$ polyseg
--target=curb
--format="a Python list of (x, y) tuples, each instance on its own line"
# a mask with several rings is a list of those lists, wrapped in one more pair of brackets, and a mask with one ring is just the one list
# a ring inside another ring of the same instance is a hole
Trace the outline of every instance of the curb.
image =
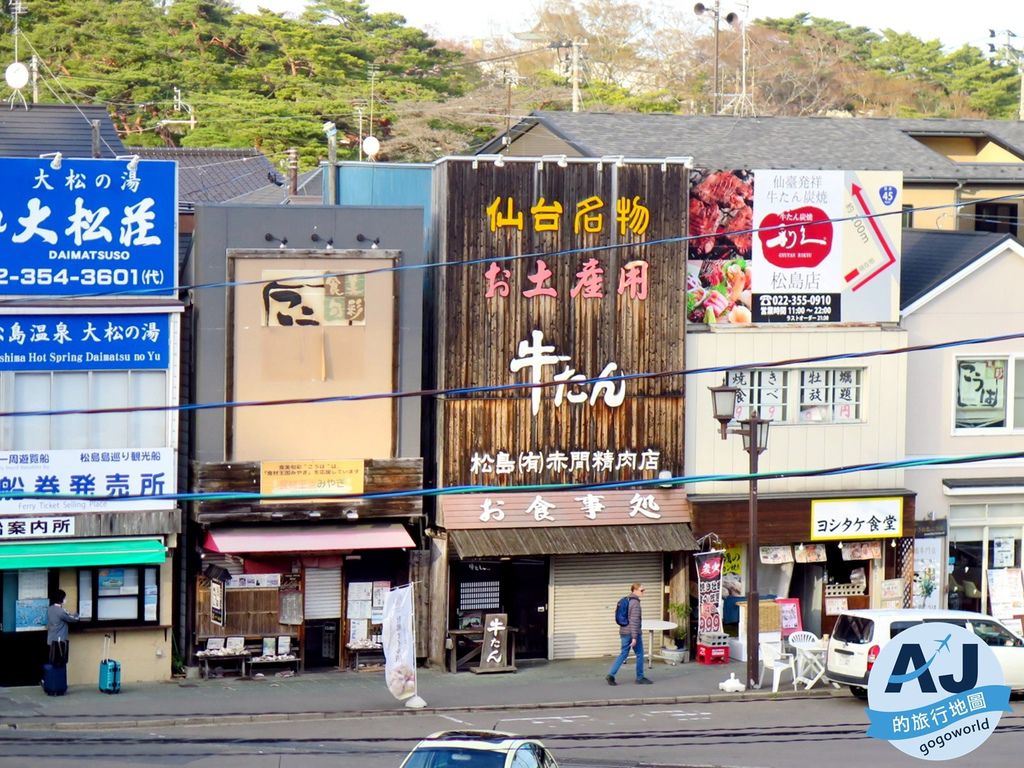
[(420, 709), (384, 709), (357, 711), (325, 711), (218, 716), (213, 723), (209, 716), (195, 715), (176, 717), (129, 718), (106, 721), (38, 721), (31, 719), (25, 722), (0, 721), (0, 730), (33, 731), (100, 731), (137, 728), (191, 727), (209, 725), (229, 725), (276, 722), (352, 719), (367, 717), (434, 715), (453, 712), (498, 711), (513, 709), (568, 709), (588, 707), (637, 706), (740, 702), (767, 700), (780, 701), (813, 698), (818, 699), (851, 697), (847, 690), (822, 689), (813, 691), (773, 693), (769, 691), (761, 691), (615, 699), (601, 699), (570, 701), (556, 701), (510, 705), (506, 703), (454, 706), (427, 707)]

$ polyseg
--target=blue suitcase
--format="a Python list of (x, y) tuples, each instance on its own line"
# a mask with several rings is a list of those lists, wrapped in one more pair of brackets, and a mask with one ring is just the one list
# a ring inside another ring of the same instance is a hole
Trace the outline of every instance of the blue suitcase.
[(67, 691), (67, 670), (66, 666), (56, 666), (52, 664), (46, 663), (43, 667), (42, 687), (46, 694), (52, 696), (64, 695)]
[(110, 658), (108, 653), (110, 636), (108, 635), (104, 637), (103, 650), (103, 658), (99, 664), (99, 674), (98, 687), (100, 691), (109, 694), (114, 694), (119, 693), (121, 686), (121, 663)]

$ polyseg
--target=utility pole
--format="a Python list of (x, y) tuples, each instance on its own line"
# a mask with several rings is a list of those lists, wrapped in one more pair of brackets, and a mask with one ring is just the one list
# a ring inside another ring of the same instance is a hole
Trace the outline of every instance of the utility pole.
[(363, 107), (360, 105), (354, 106), (358, 116), (358, 157), (359, 161), (363, 161), (363, 152), (362, 148), (363, 134)]
[(328, 191), (328, 204), (334, 206), (337, 200), (336, 175), (337, 153), (337, 127), (335, 123), (329, 121), (324, 123), (323, 128), (328, 140), (328, 159), (326, 171), (328, 175), (327, 179)]
[(369, 135), (373, 135), (374, 129), (373, 114), (374, 110), (375, 88), (375, 79), (377, 72), (377, 66), (371, 64), (369, 68), (370, 88), (369, 113)]
[(32, 103), (37, 105), (39, 98), (39, 60), (37, 56), (33, 54), (30, 61), (30, 67), (32, 90)]
[(989, 29), (989, 38), (995, 38), (998, 34), (1005, 37), (1003, 44), (998, 50), (994, 43), (989, 43), (989, 54), (994, 57), (997, 53), (1002, 55), (1007, 60), (1013, 60), (1016, 64), (1017, 70), (1020, 77), (1020, 84), (1018, 108), (1018, 121), (1024, 121), (1024, 50), (1017, 48), (1010, 43), (1011, 39), (1017, 36), (1012, 30), (995, 30)]
[(572, 94), (572, 112), (576, 113), (580, 111), (580, 92), (579, 59), (579, 48), (582, 43), (574, 38), (571, 42), (571, 72)]
[(289, 174), (289, 196), (297, 196), (298, 192), (298, 153), (297, 149), (293, 147), (288, 149), (287, 154), (287, 163)]

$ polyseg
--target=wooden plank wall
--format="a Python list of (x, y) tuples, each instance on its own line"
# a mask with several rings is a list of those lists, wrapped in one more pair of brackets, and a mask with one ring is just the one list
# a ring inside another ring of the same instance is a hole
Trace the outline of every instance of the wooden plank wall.
[(197, 617), (196, 638), (201, 641), (210, 636), (244, 636), (249, 637), (277, 635), (295, 635), (299, 631), (297, 626), (279, 624), (278, 619), (278, 588), (265, 588), (225, 589), (225, 623), (223, 627), (212, 624), (210, 620), (210, 598), (209, 581), (200, 576), (197, 580)]
[[(682, 165), (570, 163), (564, 170), (555, 163), (509, 162), (499, 169), (490, 163), (449, 162), (447, 169), (446, 221), (442, 237), (442, 258), (449, 263), (482, 259), (482, 263), (443, 270), (439, 351), (441, 358), (440, 385), (445, 388), (478, 387), (527, 382), (527, 372), (511, 373), (509, 367), (520, 342), (539, 329), (557, 354), (571, 357), (565, 364), (588, 377), (597, 377), (609, 361), (619, 365), (618, 374), (676, 371), (685, 368), (684, 345), (685, 285), (685, 248), (681, 242), (649, 243), (686, 234), (688, 172)], [(628, 381), (624, 406), (553, 404), (554, 388), (544, 388), (540, 413), (532, 415), (529, 389), (474, 394), (442, 401), (439, 442), (442, 452), (440, 471), (442, 485), (470, 483), (469, 458), (472, 452), (582, 450), (661, 450), (661, 467), (681, 471), (683, 460), (684, 384), (681, 375)], [(650, 210), (650, 223), (644, 234), (621, 233), (616, 218), (616, 200), (636, 198)], [(648, 262), (648, 297), (642, 301), (617, 292), (621, 266), (636, 259)], [(604, 297), (596, 300), (570, 296), (583, 263), (594, 258), (604, 270)], [(604, 228), (598, 233), (573, 232), (577, 204), (594, 195), (603, 199)], [(485, 298), (490, 257), (536, 254), (498, 266), (511, 271), (509, 296)], [(561, 224), (557, 232), (534, 232), (529, 208), (541, 200), (563, 204)], [(509, 196), (524, 219), (524, 229), (501, 228), (491, 233), (486, 208), (499, 196), (503, 213)], [(536, 273), (540, 257), (554, 274), (545, 285), (557, 289), (557, 297), (523, 297), (522, 292), (533, 287), (527, 276)], [(622, 478), (576, 472), (572, 482), (637, 478), (638, 472)], [(544, 371), (545, 382), (562, 369), (550, 367)], [(629, 247), (579, 251), (618, 243)], [(559, 482), (570, 478), (544, 477), (543, 482)], [(501, 483), (501, 477), (488, 477), (488, 483)]]
[[(418, 495), (387, 499), (367, 499), (311, 500), (303, 504), (287, 503), (263, 503), (259, 500), (202, 500), (192, 504), (195, 521), (206, 524), (244, 519), (307, 519), (306, 510), (313, 504), (321, 513), (321, 519), (342, 518), (346, 510), (354, 509), (363, 518), (402, 516), (414, 517), (422, 515), (422, 498)], [(260, 462), (255, 462), (194, 463), (195, 492), (239, 492), (260, 493)], [(413, 490), (422, 488), (423, 472), (423, 460), (418, 458), (369, 459), (365, 461), (364, 492), (369, 493), (397, 490)]]

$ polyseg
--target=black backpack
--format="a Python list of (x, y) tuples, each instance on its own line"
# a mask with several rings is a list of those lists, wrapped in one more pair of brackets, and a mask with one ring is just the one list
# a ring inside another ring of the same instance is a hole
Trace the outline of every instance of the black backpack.
[(616, 623), (621, 627), (626, 627), (629, 623), (629, 605), (632, 595), (627, 595), (627, 596), (620, 598), (616, 605), (615, 614)]

